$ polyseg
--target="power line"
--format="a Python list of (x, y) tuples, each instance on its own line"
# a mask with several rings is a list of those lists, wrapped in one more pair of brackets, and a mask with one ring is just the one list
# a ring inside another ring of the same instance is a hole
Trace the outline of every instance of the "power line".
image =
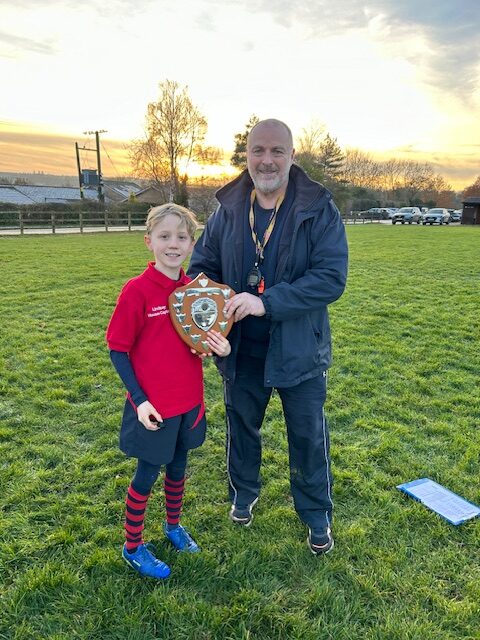
[(121, 176), (116, 168), (116, 167), (108, 152), (105, 147), (105, 146), (102, 141), (101, 145), (102, 147), (102, 148), (107, 156), (115, 172), (120, 179)]

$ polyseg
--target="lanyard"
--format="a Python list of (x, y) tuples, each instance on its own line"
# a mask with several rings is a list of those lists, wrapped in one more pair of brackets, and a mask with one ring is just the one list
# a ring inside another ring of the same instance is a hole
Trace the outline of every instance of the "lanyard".
[(256, 195), (255, 189), (251, 191), (250, 201), (249, 222), (251, 230), (252, 238), (256, 248), (256, 261), (255, 266), (258, 266), (259, 261), (263, 261), (264, 257), (264, 249), (270, 237), (275, 225), (277, 213), (285, 197), (285, 193), (279, 196), (276, 202), (275, 207), (272, 212), (265, 232), (262, 241), (259, 240), (255, 229), (255, 221), (253, 207)]

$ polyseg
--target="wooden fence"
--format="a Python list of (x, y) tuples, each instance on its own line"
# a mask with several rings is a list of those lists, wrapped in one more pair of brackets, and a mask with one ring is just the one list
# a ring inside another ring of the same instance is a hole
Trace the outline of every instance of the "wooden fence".
[(88, 211), (84, 212), (56, 211), (25, 212), (21, 211), (0, 211), (0, 234), (10, 233), (52, 233), (73, 231), (82, 233), (86, 231), (100, 231), (121, 230), (130, 231), (145, 227), (146, 213), (125, 211), (104, 212)]
[[(45, 211), (35, 212), (13, 211), (0, 211), (0, 235), (10, 234), (47, 233), (89, 232), (96, 231), (129, 231), (145, 229), (146, 212), (116, 211), (107, 211), (103, 212), (89, 211), (84, 212), (80, 211), (73, 212), (69, 211)], [(352, 214), (341, 216), (344, 224), (360, 224), (386, 222), (370, 216)]]
[(389, 220), (384, 220), (369, 214), (361, 214), (349, 213), (341, 216), (344, 224), (352, 224), (379, 223), (392, 222)]

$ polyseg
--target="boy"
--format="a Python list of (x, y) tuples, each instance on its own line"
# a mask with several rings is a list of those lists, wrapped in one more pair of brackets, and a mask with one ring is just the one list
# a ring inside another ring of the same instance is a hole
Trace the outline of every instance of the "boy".
[[(126, 540), (121, 554), (127, 564), (142, 575), (163, 579), (170, 575), (170, 568), (155, 557), (143, 540), (144, 519), (147, 502), (162, 465), (166, 465), (164, 484), (166, 508), (165, 534), (177, 551), (198, 552), (200, 548), (180, 522), (188, 450), (201, 446), (205, 437), (206, 426), (203, 398), (202, 362), (177, 335), (169, 317), (168, 298), (172, 291), (190, 281), (180, 266), (192, 251), (197, 223), (193, 213), (178, 205), (171, 203), (152, 208), (147, 216), (145, 242), (155, 259), (142, 274), (128, 281), (122, 289), (108, 327), (106, 337), (112, 361), (128, 392), (120, 435), (120, 449), (138, 460), (136, 472), (128, 490), (126, 501), (125, 532)], [(230, 343), (219, 332), (210, 331), (207, 338), (211, 351), (221, 356), (230, 354)]]

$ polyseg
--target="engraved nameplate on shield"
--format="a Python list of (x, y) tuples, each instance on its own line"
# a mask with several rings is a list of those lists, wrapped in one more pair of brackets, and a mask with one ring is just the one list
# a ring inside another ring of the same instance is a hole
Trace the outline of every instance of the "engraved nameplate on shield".
[(178, 334), (185, 343), (199, 353), (206, 353), (210, 351), (206, 337), (207, 332), (213, 330), (220, 332), (223, 336), (227, 336), (233, 324), (233, 318), (226, 319), (223, 309), (226, 301), (236, 293), (228, 286), (214, 282), (201, 272), (192, 282), (175, 290), (169, 297), (169, 311), (172, 322)]

